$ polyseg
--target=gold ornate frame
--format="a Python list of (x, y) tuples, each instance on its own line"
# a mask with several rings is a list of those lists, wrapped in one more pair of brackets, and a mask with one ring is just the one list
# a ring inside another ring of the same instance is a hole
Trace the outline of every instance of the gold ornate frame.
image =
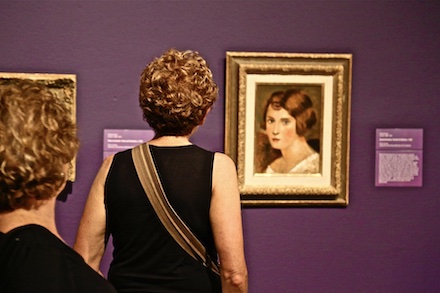
[[(226, 57), (225, 146), (225, 151), (236, 163), (243, 206), (348, 206), (349, 160), (349, 136), (352, 60), (352, 54), (313, 54), (291, 53), (233, 52), (227, 52)], [(268, 174), (256, 172), (255, 166), (257, 149), (258, 119), (257, 104), (262, 100), (261, 96), (269, 90), (286, 87), (303, 88), (319, 97), (315, 98), (318, 116), (318, 125), (315, 131), (319, 141), (320, 171), (314, 174)]]
[[(76, 123), (76, 75), (72, 74), (59, 74), (37, 73), (12, 73), (0, 72), (0, 80), (8, 80), (12, 83), (16, 80), (20, 80), (27, 79), (35, 81), (42, 84), (46, 85), (53, 94), (67, 105), (70, 111), (71, 116), (73, 121)], [(74, 182), (76, 173), (76, 157), (69, 163), (68, 177), (67, 177), (69, 181)]]

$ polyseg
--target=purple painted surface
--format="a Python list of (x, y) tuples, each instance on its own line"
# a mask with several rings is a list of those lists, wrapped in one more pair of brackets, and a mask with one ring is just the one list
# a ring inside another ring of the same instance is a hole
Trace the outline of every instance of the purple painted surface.
[[(0, 1), (0, 71), (13, 72), (77, 73), (77, 118), (82, 145), (77, 160), (77, 179), (66, 202), (60, 202), (56, 208), (60, 232), (68, 244), (73, 244), (77, 227), (90, 186), (102, 160), (102, 129), (148, 129), (138, 106), (138, 82), (141, 71), (150, 60), (170, 47), (195, 49), (205, 56), (220, 87), (219, 100), (203, 125), (193, 138), (194, 142), (210, 150), (222, 151), (224, 142), (224, 109), (225, 51), (353, 53), (353, 75), (351, 113), (350, 200), (348, 208), (247, 208), (243, 211), (247, 258), (249, 267), (251, 293), (283, 292), (330, 293), (372, 293), (440, 292), (440, 228), (440, 202), (438, 183), (440, 117), (440, 28), (439, 24), (440, 6), (438, 1), (214, 1)], [(375, 129), (396, 127), (424, 129), (424, 182), (421, 188), (375, 188)], [(106, 273), (110, 257), (108, 251), (102, 267)]]

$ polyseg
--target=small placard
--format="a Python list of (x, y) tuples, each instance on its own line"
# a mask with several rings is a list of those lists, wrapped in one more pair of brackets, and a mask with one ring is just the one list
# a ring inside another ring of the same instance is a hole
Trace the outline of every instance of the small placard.
[(376, 172), (375, 185), (379, 187), (418, 187), (422, 186), (423, 147), (423, 129), (399, 129), (376, 129)]
[(142, 130), (120, 129), (104, 129), (103, 142), (103, 158), (121, 151), (132, 148), (138, 145), (146, 142), (150, 140), (154, 137), (154, 130)]

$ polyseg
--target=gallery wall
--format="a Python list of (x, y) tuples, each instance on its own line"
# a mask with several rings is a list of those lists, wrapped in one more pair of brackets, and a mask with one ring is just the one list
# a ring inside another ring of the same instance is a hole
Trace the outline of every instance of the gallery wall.
[[(72, 73), (77, 75), (77, 117), (81, 147), (77, 160), (77, 176), (67, 200), (57, 204), (57, 219), (60, 232), (68, 244), (72, 245), (89, 188), (102, 160), (103, 129), (145, 129), (149, 126), (143, 121), (137, 103), (139, 74), (145, 65), (168, 48), (195, 49), (205, 56), (220, 87), (219, 100), (205, 123), (193, 138), (193, 142), (213, 151), (224, 151), (225, 51), (289, 52), (300, 53), (353, 53), (349, 195), (351, 203), (345, 208), (309, 208), (285, 207), (243, 208), (246, 253), (249, 269), (249, 287), (251, 293), (287, 293), (296, 292), (319, 293), (362, 292), (369, 293), (440, 292), (440, 211), (439, 177), (440, 89), (440, 3), (436, 1), (214, 1), (0, 1), (0, 72)], [(410, 188), (374, 187), (376, 128), (422, 128), (424, 132), (423, 186)], [(108, 253), (101, 268), (106, 273), (110, 257)]]

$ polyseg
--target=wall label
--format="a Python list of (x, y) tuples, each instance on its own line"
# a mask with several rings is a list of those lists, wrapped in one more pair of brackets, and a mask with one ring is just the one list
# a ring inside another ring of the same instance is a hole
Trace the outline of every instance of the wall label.
[(376, 130), (376, 167), (375, 186), (382, 187), (418, 187), (422, 186), (423, 146), (423, 129), (391, 129), (381, 128)]
[(154, 137), (154, 130), (143, 130), (121, 129), (104, 129), (103, 138), (103, 158), (116, 153), (127, 149), (132, 148), (138, 145), (146, 142), (150, 140)]

